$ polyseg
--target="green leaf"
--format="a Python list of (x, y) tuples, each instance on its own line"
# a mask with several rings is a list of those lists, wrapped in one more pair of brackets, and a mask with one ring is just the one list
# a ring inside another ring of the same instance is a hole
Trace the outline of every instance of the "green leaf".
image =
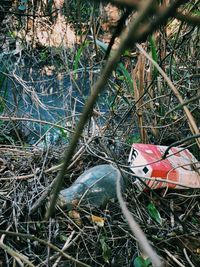
[(67, 131), (62, 128), (57, 129), (61, 132), (60, 133), (61, 137), (65, 138), (68, 137), (68, 133), (66, 132)]
[(84, 44), (80, 46), (75, 56), (75, 59), (73, 64), (73, 68), (75, 79), (76, 79), (78, 78), (76, 74), (77, 72), (80, 59), (84, 50), (89, 44), (91, 42), (85, 42)]
[[(149, 43), (150, 41), (151, 54), (154, 61), (157, 62), (158, 58), (157, 53), (156, 44), (153, 36), (150, 36)], [(155, 78), (157, 77), (157, 73), (158, 73), (156, 68), (154, 66), (153, 69), (153, 74), (155, 77)]]
[(129, 50), (125, 50), (124, 54), (122, 55), (130, 57), (131, 56), (131, 52)]
[(200, 16), (200, 11), (198, 10), (194, 11), (190, 14), (193, 15), (195, 16), (196, 15)]
[(39, 229), (41, 229), (41, 224), (38, 220), (36, 223), (36, 224)]
[(100, 240), (101, 245), (102, 249), (102, 255), (104, 259), (105, 262), (108, 263), (109, 263), (109, 259), (111, 258), (111, 252), (112, 254), (111, 248), (107, 245), (105, 241), (105, 237), (101, 237)]
[(5, 101), (0, 95), (0, 114), (4, 111), (5, 107)]
[(135, 258), (134, 263), (134, 267), (148, 267), (152, 266), (151, 262), (149, 258), (145, 259), (144, 259), (140, 256), (139, 256)]
[(134, 133), (134, 134), (129, 136), (126, 141), (126, 143), (132, 145), (134, 143), (140, 143), (141, 141), (140, 135), (136, 133)]
[(59, 236), (60, 240), (60, 241), (65, 242), (67, 241), (68, 237), (65, 235), (60, 234), (62, 235)]
[(159, 212), (156, 208), (154, 204), (152, 202), (150, 203), (149, 203), (147, 207), (149, 214), (151, 217), (153, 219), (158, 223), (161, 225), (162, 225), (162, 219)]
[(129, 88), (131, 93), (133, 94), (134, 93), (133, 82), (132, 78), (128, 71), (125, 67), (124, 64), (120, 63), (119, 64), (117, 70), (121, 72), (123, 76), (122, 76), (125, 81), (127, 84)]
[[(125, 80), (125, 81), (128, 85), (130, 89), (130, 91), (133, 95), (134, 90), (133, 92), (133, 81), (131, 76), (125, 67), (124, 64), (120, 63), (117, 68), (118, 72), (121, 72), (122, 74), (119, 79), (121, 79)], [(106, 51), (108, 47), (108, 45), (96, 39), (96, 44), (104, 51), (102, 52), (106, 52)], [(128, 51), (125, 52), (128, 53)]]
[(150, 41), (150, 45), (152, 57), (154, 60), (155, 61), (157, 62), (157, 57), (158, 59), (157, 52), (155, 41), (153, 36), (150, 36), (150, 40), (148, 41)]

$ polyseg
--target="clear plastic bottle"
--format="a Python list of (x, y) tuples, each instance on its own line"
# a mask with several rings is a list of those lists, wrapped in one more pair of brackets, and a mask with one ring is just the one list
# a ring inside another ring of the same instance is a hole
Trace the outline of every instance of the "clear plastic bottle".
[[(81, 175), (77, 179), (70, 187), (61, 191), (59, 195), (58, 204), (63, 208), (71, 209), (79, 203), (90, 204), (97, 207), (104, 206), (108, 200), (117, 198), (116, 193), (116, 183), (119, 173), (116, 168), (111, 165), (107, 164), (102, 164), (104, 165), (99, 165), (91, 168), (87, 170)], [(124, 190), (124, 184), (122, 176), (120, 174), (121, 189)]]

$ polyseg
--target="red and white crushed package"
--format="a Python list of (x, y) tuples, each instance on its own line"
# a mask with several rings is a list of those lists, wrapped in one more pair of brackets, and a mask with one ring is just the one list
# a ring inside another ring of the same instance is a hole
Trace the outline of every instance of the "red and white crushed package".
[(134, 174), (136, 178), (135, 182), (139, 188), (141, 190), (145, 189), (146, 186), (153, 189), (166, 188), (186, 189), (187, 188), (200, 188), (200, 164), (197, 160), (189, 151), (189, 150), (182, 147), (174, 147), (170, 148), (167, 154), (163, 160), (163, 155), (168, 147), (164, 146), (145, 144), (133, 144), (130, 152), (129, 159), (130, 168)]

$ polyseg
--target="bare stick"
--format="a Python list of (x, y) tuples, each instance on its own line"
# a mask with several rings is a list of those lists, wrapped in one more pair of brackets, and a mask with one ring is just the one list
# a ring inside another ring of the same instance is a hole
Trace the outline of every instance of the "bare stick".
[[(174, 94), (177, 98), (181, 104), (184, 104), (184, 101), (182, 97), (178, 91), (177, 89), (169, 78), (166, 74), (157, 63), (157, 62), (153, 60), (151, 56), (143, 49), (141, 45), (137, 44), (136, 43), (137, 48), (148, 58), (160, 73), (166, 81), (173, 92)], [(183, 105), (183, 109), (186, 115), (187, 119), (190, 129), (193, 134), (198, 135), (199, 133), (199, 131), (194, 119), (191, 113), (187, 107)], [(200, 149), (200, 138), (197, 138), (196, 140), (197, 144), (199, 147)]]
[(141, 22), (142, 22), (147, 15), (149, 11), (152, 7), (154, 0), (149, 0), (147, 1), (141, 1), (140, 6), (140, 10), (138, 15), (136, 19), (132, 21), (128, 31), (125, 31), (122, 36), (122, 40), (120, 45), (119, 45), (118, 49), (113, 55), (107, 62), (103, 70), (100, 78), (97, 82), (94, 89), (93, 88), (92, 93), (87, 102), (84, 108), (83, 112), (79, 121), (77, 125), (76, 130), (74, 134), (71, 139), (69, 146), (65, 153), (64, 158), (64, 162), (61, 170), (58, 174), (52, 196), (50, 200), (50, 204), (48, 209), (46, 213), (46, 218), (50, 217), (55, 207), (59, 191), (61, 187), (62, 181), (74, 152), (77, 145), (78, 140), (80, 137), (85, 125), (88, 120), (89, 116), (91, 113), (98, 96), (103, 89), (116, 64), (120, 58), (120, 56), (130, 44), (135, 42), (137, 37)]
[(68, 128), (55, 123), (50, 122), (37, 119), (21, 117), (14, 117), (0, 116), (0, 120), (8, 121), (12, 120), (10, 121), (29, 121), (42, 124), (46, 124), (56, 128), (65, 130), (70, 132), (73, 133), (74, 131)]
[[(44, 245), (49, 247), (57, 252), (58, 252), (65, 258), (71, 261), (77, 265), (77, 266), (86, 267), (91, 267), (91, 266), (84, 263), (67, 254), (56, 246), (51, 243), (44, 240), (36, 237), (37, 236), (27, 234), (12, 232), (10, 231), (0, 230), (0, 233), (12, 236), (15, 236), (27, 239), (35, 240)], [(35, 266), (33, 265), (32, 265), (33, 267)]]
[(63, 178), (70, 163), (72, 156), (77, 145), (78, 140), (81, 135), (85, 125), (91, 113), (99, 94), (103, 89), (106, 84), (108, 79), (124, 51), (128, 48), (132, 46), (138, 41), (144, 40), (151, 33), (155, 30), (162, 24), (167, 21), (167, 19), (175, 13), (178, 7), (188, 1), (178, 0), (174, 1), (173, 3), (166, 8), (162, 6), (162, 12), (160, 12), (154, 20), (146, 21), (146, 19), (151, 12), (152, 12), (152, 8), (156, 5), (156, 1), (150, 0), (146, 0), (140, 1), (138, 8), (138, 16), (132, 20), (128, 29), (123, 32), (121, 38), (121, 43), (116, 51), (107, 62), (102, 72), (101, 76), (93, 88), (92, 93), (87, 102), (85, 106), (82, 114), (78, 123), (74, 134), (71, 138), (71, 141), (68, 148), (65, 152), (64, 158), (64, 162), (61, 170), (56, 177), (56, 181), (52, 196), (50, 200), (50, 204), (45, 216), (46, 218), (50, 217), (55, 207), (58, 194), (60, 190)]
[(14, 250), (8, 246), (6, 245), (2, 242), (0, 242), (0, 247), (13, 257), (18, 263), (19, 265), (23, 267), (25, 265), (21, 262), (24, 261), (22, 262), (26, 263), (26, 265), (31, 267), (35, 267), (36, 266), (32, 264), (27, 258), (27, 257), (20, 253)]
[(116, 188), (117, 193), (117, 197), (123, 213), (128, 223), (131, 230), (137, 239), (142, 250), (148, 255), (152, 262), (154, 267), (162, 267), (163, 265), (159, 257), (153, 249), (149, 243), (145, 235), (142, 230), (129, 211), (122, 197), (120, 185), (120, 173), (118, 169), (116, 169), (118, 173), (117, 177)]
[(175, 257), (166, 249), (164, 249), (165, 253), (179, 266), (181, 267), (185, 267), (185, 265), (184, 265)]
[(164, 153), (162, 157), (162, 159), (165, 159), (168, 153), (171, 148), (182, 144), (186, 142), (196, 138), (200, 138), (200, 134), (198, 134), (196, 135), (190, 136), (180, 140), (181, 141), (177, 141), (173, 143), (169, 146), (167, 148)]

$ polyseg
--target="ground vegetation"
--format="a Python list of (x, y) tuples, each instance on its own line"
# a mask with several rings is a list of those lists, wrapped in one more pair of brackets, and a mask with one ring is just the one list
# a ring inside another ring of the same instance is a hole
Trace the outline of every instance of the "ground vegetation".
[[(199, 199), (200, 189), (173, 190), (167, 189), (138, 191), (134, 183), (128, 164), (128, 157), (132, 143), (145, 143), (170, 146), (174, 144), (187, 148), (200, 161), (200, 136), (199, 132), (200, 122), (200, 44), (199, 35), (200, 18), (199, 1), (170, 1), (166, 0), (158, 1), (119, 0), (107, 1), (55, 0), (53, 1), (5, 0), (0, 3), (0, 194), (0, 266), (131, 266), (135, 267), (156, 266), (199, 266), (200, 260), (199, 224), (200, 210)], [(106, 163), (111, 163), (126, 171), (127, 185), (122, 199), (111, 199), (104, 207), (96, 208), (89, 205), (81, 205), (69, 211), (60, 208), (56, 203), (59, 190), (70, 186), (87, 168)], [(132, 229), (133, 222), (140, 226), (143, 232), (139, 237)]]

